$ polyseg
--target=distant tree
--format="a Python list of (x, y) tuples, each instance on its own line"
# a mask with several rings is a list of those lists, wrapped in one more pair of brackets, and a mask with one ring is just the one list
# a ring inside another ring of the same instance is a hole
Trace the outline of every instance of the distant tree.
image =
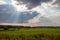
[(4, 26), (4, 30), (8, 30), (9, 29), (8, 26)]

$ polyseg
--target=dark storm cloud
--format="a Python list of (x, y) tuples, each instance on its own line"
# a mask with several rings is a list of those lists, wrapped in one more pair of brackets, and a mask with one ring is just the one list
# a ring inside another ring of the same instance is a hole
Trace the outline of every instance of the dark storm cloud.
[(45, 2), (49, 2), (53, 0), (14, 0), (16, 1), (20, 4), (26, 4), (26, 7), (29, 9), (31, 9), (40, 5), (41, 5), (41, 3)]

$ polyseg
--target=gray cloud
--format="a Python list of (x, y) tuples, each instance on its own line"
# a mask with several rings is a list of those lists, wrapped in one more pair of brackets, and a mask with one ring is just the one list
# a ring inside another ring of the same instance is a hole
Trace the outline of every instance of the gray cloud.
[(21, 12), (17, 13), (15, 8), (11, 5), (5, 4), (1, 5), (0, 6), (0, 23), (15, 23), (13, 22), (18, 23), (27, 23), (28, 20), (32, 19), (38, 15), (41, 14), (35, 11), (31, 12), (27, 11), (29, 12), (24, 11), (26, 12)]
[(35, 11), (33, 13), (32, 11), (32, 15), (30, 12), (20, 12), (19, 19), (18, 18), (18, 23), (27, 23), (28, 21), (28, 20), (32, 19), (38, 15), (41, 14)]
[[(59, 23), (55, 23), (54, 20), (56, 19), (52, 19), (51, 21), (51, 19), (47, 17), (42, 16), (39, 18), (39, 22), (37, 23), (32, 24), (32, 25), (37, 26), (55, 26), (60, 25)], [(33, 21), (32, 20), (32, 22), (33, 22)]]
[(60, 0), (56, 0), (53, 4), (54, 6), (56, 4), (60, 6)]
[(35, 8), (36, 7), (40, 5), (41, 5), (41, 3), (45, 2), (49, 2), (53, 0), (14, 0), (16, 1), (20, 4), (26, 4), (26, 7), (29, 9)]
[(53, 16), (49, 17), (50, 19), (51, 20), (56, 23), (59, 24), (60, 24), (60, 16)]
[[(4, 4), (3, 5), (0, 5), (0, 24), (1, 22), (7, 22), (7, 21), (13, 13), (16, 13), (16, 11), (15, 8), (12, 5)], [(12, 20), (12, 19), (11, 20)], [(12, 22), (12, 21), (11, 21)]]
[(53, 22), (53, 21), (46, 17), (42, 16), (40, 18), (40, 25), (47, 26), (51, 26), (56, 24)]

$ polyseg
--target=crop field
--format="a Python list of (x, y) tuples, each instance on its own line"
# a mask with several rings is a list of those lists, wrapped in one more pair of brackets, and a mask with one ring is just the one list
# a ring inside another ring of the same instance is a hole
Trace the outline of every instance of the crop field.
[(7, 30), (3, 30), (5, 29), (0, 28), (0, 40), (60, 40), (60, 28), (10, 28)]

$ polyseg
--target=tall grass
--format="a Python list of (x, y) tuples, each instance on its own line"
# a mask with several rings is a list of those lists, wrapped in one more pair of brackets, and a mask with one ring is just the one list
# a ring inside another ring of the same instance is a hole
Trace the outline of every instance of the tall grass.
[(1, 34), (0, 36), (0, 40), (60, 40), (60, 35), (48, 34), (40, 34), (28, 35), (20, 34), (22, 35), (13, 35)]
[(0, 31), (0, 40), (60, 40), (60, 28), (11, 28), (13, 29), (5, 30)]

